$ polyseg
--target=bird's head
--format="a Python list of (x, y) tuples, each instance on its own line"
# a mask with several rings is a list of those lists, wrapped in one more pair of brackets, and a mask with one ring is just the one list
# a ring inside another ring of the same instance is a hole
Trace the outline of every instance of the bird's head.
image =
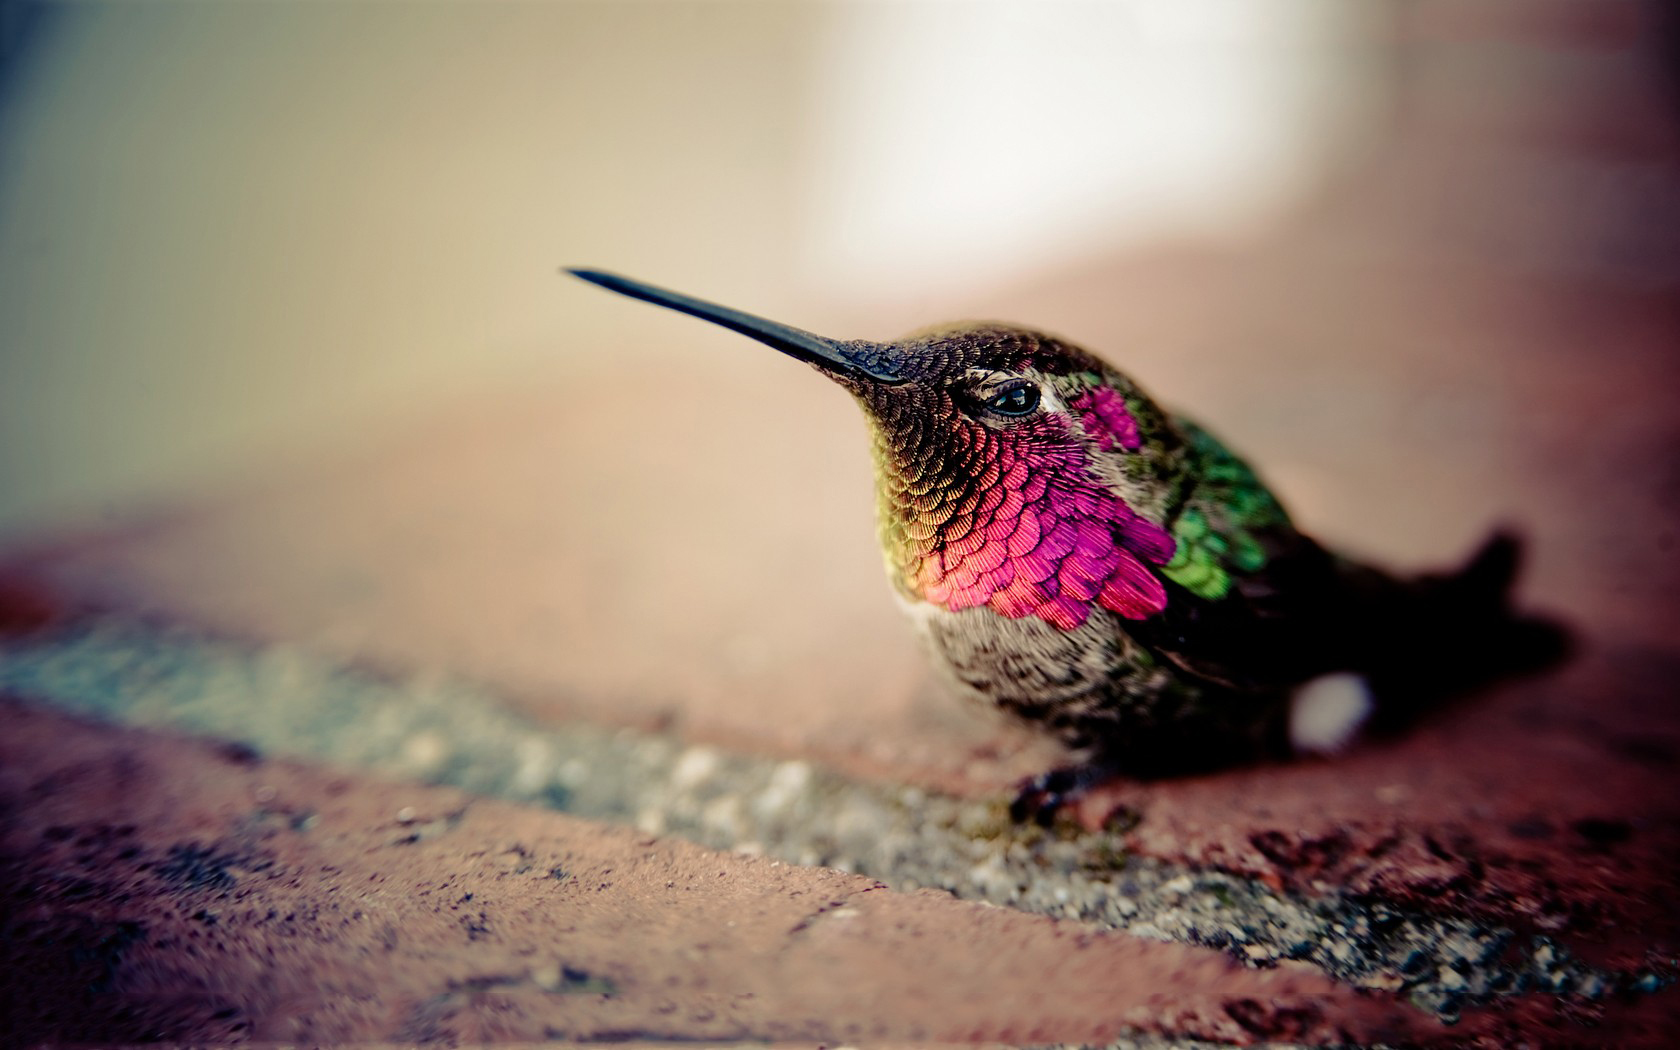
[(1162, 524), (1182, 448), (1176, 430), (1164, 413), (1127, 379), (1077, 346), (1028, 329), (988, 322), (924, 329), (892, 343), (836, 340), (596, 270), (572, 270), (585, 281), (730, 328), (808, 363), (854, 394), (872, 424), (881, 532), (890, 577), (903, 595), (952, 612), (984, 606), (1008, 618), (1035, 616), (1068, 631), (1081, 626), (1098, 606), (1128, 618), (1144, 618), (1164, 609), (1168, 595), (1154, 568), (1170, 561), (1176, 544)]

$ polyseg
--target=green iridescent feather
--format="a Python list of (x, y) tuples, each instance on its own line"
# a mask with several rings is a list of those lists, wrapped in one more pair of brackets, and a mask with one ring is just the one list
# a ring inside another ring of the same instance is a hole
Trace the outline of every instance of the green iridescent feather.
[(1210, 600), (1221, 599), (1230, 589), (1232, 572), (1253, 573), (1265, 566), (1266, 554), (1254, 532), (1290, 523), (1287, 514), (1246, 463), (1226, 449), (1217, 439), (1191, 422), (1180, 420), (1179, 425), (1189, 440), (1191, 456), (1197, 465), (1190, 473), (1196, 481), (1171, 529), (1178, 546), (1172, 559), (1161, 571), (1164, 576), (1200, 597)]

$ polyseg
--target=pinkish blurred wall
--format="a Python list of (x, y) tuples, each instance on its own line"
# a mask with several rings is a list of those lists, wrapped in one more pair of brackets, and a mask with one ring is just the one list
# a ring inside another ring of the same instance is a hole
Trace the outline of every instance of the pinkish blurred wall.
[(579, 311), (559, 266), (583, 263), (635, 267), (676, 277), (715, 275), (722, 289), (785, 288), (808, 66), (820, 12), (797, 4), (49, 4), (21, 41), (0, 112), (0, 530), (102, 513), (366, 439), (364, 432), (476, 387), (571, 366), (611, 319)]
[[(1232, 213), (1221, 201), (1252, 196), (1257, 164), (1316, 170), (1339, 136), (1315, 131), (1315, 110), (1284, 84), (1305, 69), (1363, 99), (1369, 79), (1346, 60), (1369, 49), (1367, 26), (1319, 0), (1270, 0), (1223, 27), (1214, 2), (1115, 5), (648, 3), (493, 4), (9, 4), (15, 34), (0, 129), (0, 531), (115, 514), (297, 456), (321, 455), (461, 391), (569, 368), (611, 344), (673, 347), (667, 320), (588, 296), (555, 274), (563, 263), (614, 267), (820, 324), (876, 331), (878, 303), (896, 301), (942, 313), (1072, 253), (1171, 231)], [(1299, 177), (1265, 207), (1300, 194)]]
[[(1679, 269), (1674, 88), (1661, 63), (1654, 6), (1626, 0), (1439, 0), (1351, 5), (1336, 0), (1140, 0), (1116, 5), (910, 5), (725, 3), (422, 5), (49, 4), (19, 38), (0, 97), (0, 536), (97, 520), (360, 444), (455, 397), (576, 373), (580, 391), (704, 353), (721, 390), (766, 363), (725, 334), (605, 297), (556, 276), (565, 263), (616, 268), (839, 335), (881, 336), (938, 319), (980, 314), (1034, 323), (1086, 341), (1250, 449), (1314, 527), (1403, 559), (1465, 542), (1492, 519), (1551, 514), (1546, 497), (1503, 493), (1502, 478), (1549, 465), (1595, 477), (1616, 461), (1660, 470), (1661, 412), (1624, 410), (1674, 376), (1667, 363)], [(1560, 487), (1570, 500), (1609, 500), (1621, 517), (1656, 513), (1646, 485), (1603, 490)]]

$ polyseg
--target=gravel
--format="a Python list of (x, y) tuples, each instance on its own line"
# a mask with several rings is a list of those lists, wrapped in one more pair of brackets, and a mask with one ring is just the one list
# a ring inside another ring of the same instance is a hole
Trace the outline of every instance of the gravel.
[[(1548, 938), (1467, 919), (1414, 913), (1333, 893), (1310, 897), (1280, 893), (1251, 878), (1179, 868), (1126, 853), (1121, 828), (1092, 834), (1066, 824), (1047, 829), (1011, 823), (1004, 798), (976, 801), (847, 780), (802, 761), (774, 761), (685, 744), (673, 736), (577, 725), (540, 725), (519, 717), (481, 686), (434, 676), (405, 680), (323, 660), (296, 648), (211, 638), (184, 628), (101, 618), (45, 634), (0, 640), (0, 692), (112, 721), (212, 735), (267, 753), (328, 762), (544, 806), (734, 851), (869, 875), (901, 891), (935, 888), (963, 898), (1125, 931), (1138, 936), (1214, 947), (1253, 967), (1301, 959), (1352, 985), (1402, 994), (1449, 1022), (1465, 1007), (1505, 995), (1538, 992), (1586, 1000), (1656, 988), (1655, 974), (1595, 971)], [(1122, 1041), (1114, 1047), (1192, 1046), (1197, 1044)]]

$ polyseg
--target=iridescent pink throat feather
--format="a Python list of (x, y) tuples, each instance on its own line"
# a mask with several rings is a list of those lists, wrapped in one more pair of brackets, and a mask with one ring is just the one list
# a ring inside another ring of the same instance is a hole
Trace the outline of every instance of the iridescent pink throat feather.
[[(907, 549), (899, 551), (909, 587), (923, 599), (952, 612), (986, 605), (1007, 618), (1036, 616), (1066, 631), (1082, 625), (1099, 605), (1127, 618), (1142, 619), (1166, 608), (1165, 587), (1148, 566), (1165, 564), (1173, 555), (1176, 543), (1167, 531), (1137, 514), (1093, 473), (1086, 449), (1064, 418), (1048, 416), (1016, 429), (998, 430), (967, 421), (955, 441), (969, 470), (953, 470), (933, 483), (895, 485), (902, 529), (897, 531)], [(1119, 398), (1103, 399), (1111, 390), (1085, 391), (1070, 404), (1100, 448), (1137, 448), (1137, 429)]]

